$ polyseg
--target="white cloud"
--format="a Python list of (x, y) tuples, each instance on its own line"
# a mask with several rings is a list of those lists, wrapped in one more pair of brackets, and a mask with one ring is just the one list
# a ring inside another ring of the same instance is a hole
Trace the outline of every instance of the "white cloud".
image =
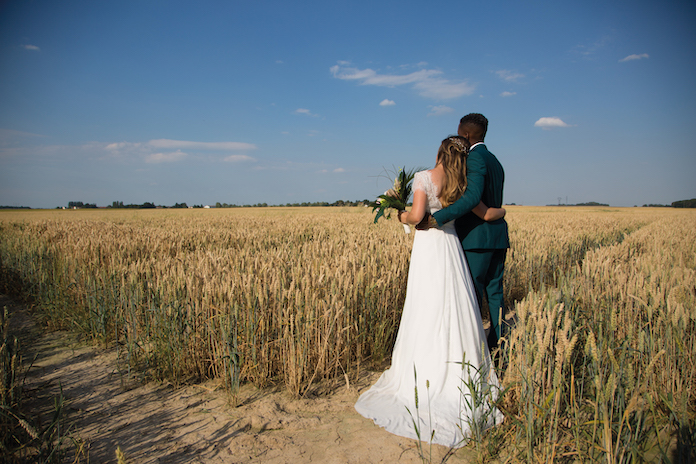
[(335, 173), (340, 173), (345, 172), (345, 169), (343, 168), (337, 168), (332, 171)]
[(329, 69), (336, 79), (359, 81), (361, 85), (371, 85), (389, 87), (405, 85), (411, 85), (421, 96), (438, 99), (450, 99), (472, 94), (474, 90), (474, 86), (466, 82), (453, 82), (441, 77), (442, 71), (424, 69), (404, 75), (390, 74), (380, 74), (370, 68), (362, 70), (350, 67), (343, 61)]
[(4, 144), (8, 142), (13, 139), (23, 138), (30, 137), (44, 137), (43, 135), (26, 132), (10, 129), (4, 129), (0, 128), (0, 145)]
[(430, 109), (431, 107), (430, 113), (427, 114), (428, 117), (435, 116), (439, 116), (451, 113), (455, 110), (454, 109), (450, 107), (442, 105), (438, 106), (431, 106)]
[(571, 127), (559, 118), (555, 117), (543, 117), (535, 122), (534, 127), (540, 127), (543, 129), (548, 130), (553, 128), (564, 127)]
[(465, 82), (455, 83), (451, 83), (444, 79), (428, 79), (416, 83), (413, 88), (420, 90), (420, 95), (427, 97), (438, 99), (451, 99), (460, 97), (466, 95), (471, 95), (474, 90), (473, 86)]
[(524, 74), (516, 73), (509, 70), (500, 70), (495, 72), (501, 79), (507, 82), (514, 82), (524, 77)]
[(516, 95), (516, 92), (513, 92), (505, 91), (501, 93), (500, 96), (504, 97), (508, 97)]
[(217, 161), (221, 159), (228, 162), (255, 161), (255, 159), (243, 154), (238, 154), (241, 152), (257, 149), (257, 145), (241, 142), (200, 142), (163, 139), (155, 139), (144, 143), (124, 142), (118, 142), (107, 144), (98, 144), (107, 153), (108, 157), (115, 158), (137, 160), (139, 159), (151, 164), (177, 162), (186, 158), (191, 159), (197, 155), (200, 160), (201, 152), (205, 151), (216, 152), (222, 152), (208, 159)]
[(113, 151), (130, 150), (139, 148), (142, 145), (139, 143), (120, 142), (108, 144), (105, 148), (106, 150)]
[(184, 158), (188, 155), (180, 150), (176, 150), (178, 151), (167, 153), (156, 153), (145, 156), (145, 161), (152, 164), (178, 161)]
[(155, 139), (146, 143), (150, 146), (158, 148), (179, 149), (209, 150), (220, 151), (226, 151), (231, 150), (235, 151), (240, 150), (252, 150), (257, 148), (257, 145), (240, 142), (201, 142), (183, 141), (167, 139)]
[(393, 100), (385, 99), (378, 104), (381, 106), (394, 106), (395, 104), (395, 102)]
[(310, 116), (315, 117), (319, 116), (318, 115), (313, 113), (308, 109), (303, 108), (299, 108), (293, 112), (295, 113), (293, 114), (298, 114)]
[(40, 49), (38, 46), (27, 44), (28, 45), (23, 45), (23, 49), (24, 48), (28, 50), (36, 51), (40, 51)]
[(589, 45), (585, 45), (581, 44), (574, 49), (584, 57), (589, 58), (603, 48), (613, 41), (613, 37), (610, 35), (606, 35), (597, 40), (593, 43)]
[(256, 161), (255, 159), (247, 155), (231, 155), (224, 158), (225, 163), (226, 162), (234, 162), (232, 163), (241, 162)]
[(19, 151), (15, 148), (17, 137), (43, 137), (39, 135), (10, 130), (4, 130), (0, 128), (0, 157), (12, 156), (29, 150), (32, 155), (55, 158), (60, 157), (67, 159), (79, 158), (130, 164), (137, 166), (146, 163), (150, 165), (181, 162), (194, 163), (219, 163), (225, 161), (230, 162), (257, 161), (248, 155), (244, 151), (257, 147), (252, 144), (236, 142), (191, 142), (162, 139), (142, 143), (124, 141), (111, 143), (97, 142), (87, 142), (80, 145), (37, 145), (25, 148)]
[(410, 84), (430, 79), (442, 72), (435, 70), (421, 70), (406, 75), (380, 74), (371, 69), (360, 70), (355, 68), (341, 68), (337, 65), (330, 69), (335, 78), (346, 80), (362, 80), (364, 85), (372, 85), (393, 87), (399, 85)]
[(646, 52), (642, 54), (633, 54), (619, 60), (619, 62), (624, 62), (636, 60), (645, 59), (649, 58), (649, 56)]

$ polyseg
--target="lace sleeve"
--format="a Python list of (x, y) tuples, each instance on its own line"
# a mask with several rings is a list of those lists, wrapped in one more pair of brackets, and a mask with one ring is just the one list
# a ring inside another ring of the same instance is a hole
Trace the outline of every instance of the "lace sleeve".
[(426, 170), (415, 173), (412, 189), (413, 193), (418, 190), (422, 191), (426, 194), (427, 202), (426, 212), (433, 212), (439, 210), (442, 206), (437, 196), (439, 188), (433, 184), (430, 172)]
[(420, 171), (416, 173), (415, 172), (412, 190), (414, 192), (417, 190), (421, 190), (427, 194), (428, 190), (427, 186), (427, 182), (426, 171)]

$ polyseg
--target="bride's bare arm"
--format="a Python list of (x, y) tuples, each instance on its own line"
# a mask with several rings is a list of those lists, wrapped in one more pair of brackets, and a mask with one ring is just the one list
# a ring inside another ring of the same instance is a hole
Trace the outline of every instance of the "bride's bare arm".
[(421, 221), (425, 215), (427, 197), (424, 191), (419, 189), (414, 191), (413, 198), (413, 204), (411, 210), (399, 214), (399, 221), (405, 224), (415, 225), (421, 222)]
[(472, 211), (480, 218), (488, 222), (497, 220), (503, 218), (506, 213), (506, 209), (502, 208), (487, 207), (483, 202), (479, 202), (479, 203)]

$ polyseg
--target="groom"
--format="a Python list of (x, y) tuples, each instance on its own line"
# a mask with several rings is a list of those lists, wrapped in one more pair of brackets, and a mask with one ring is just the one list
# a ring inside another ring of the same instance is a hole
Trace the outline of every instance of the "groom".
[(453, 220), (467, 260), (475, 287), (480, 309), (484, 294), (487, 298), (491, 319), (491, 329), (487, 339), (490, 350), (496, 347), (503, 331), (502, 323), (505, 319), (505, 310), (503, 298), (503, 273), (506, 254), (509, 244), (508, 227), (504, 219), (491, 222), (485, 222), (470, 211), (481, 201), (488, 207), (502, 207), (504, 172), (502, 166), (495, 156), (483, 145), (489, 121), (481, 114), (472, 113), (461, 118), (458, 130), (459, 135), (469, 140), (471, 146), (467, 161), (467, 184), (465, 192), (455, 203), (433, 214), (434, 220), (440, 225)]

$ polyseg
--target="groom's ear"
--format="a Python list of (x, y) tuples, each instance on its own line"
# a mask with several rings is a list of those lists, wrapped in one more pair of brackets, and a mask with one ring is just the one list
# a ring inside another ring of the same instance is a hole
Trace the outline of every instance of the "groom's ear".
[(468, 140), (469, 140), (469, 131), (468, 131), (466, 126), (461, 124), (458, 127), (458, 135)]

